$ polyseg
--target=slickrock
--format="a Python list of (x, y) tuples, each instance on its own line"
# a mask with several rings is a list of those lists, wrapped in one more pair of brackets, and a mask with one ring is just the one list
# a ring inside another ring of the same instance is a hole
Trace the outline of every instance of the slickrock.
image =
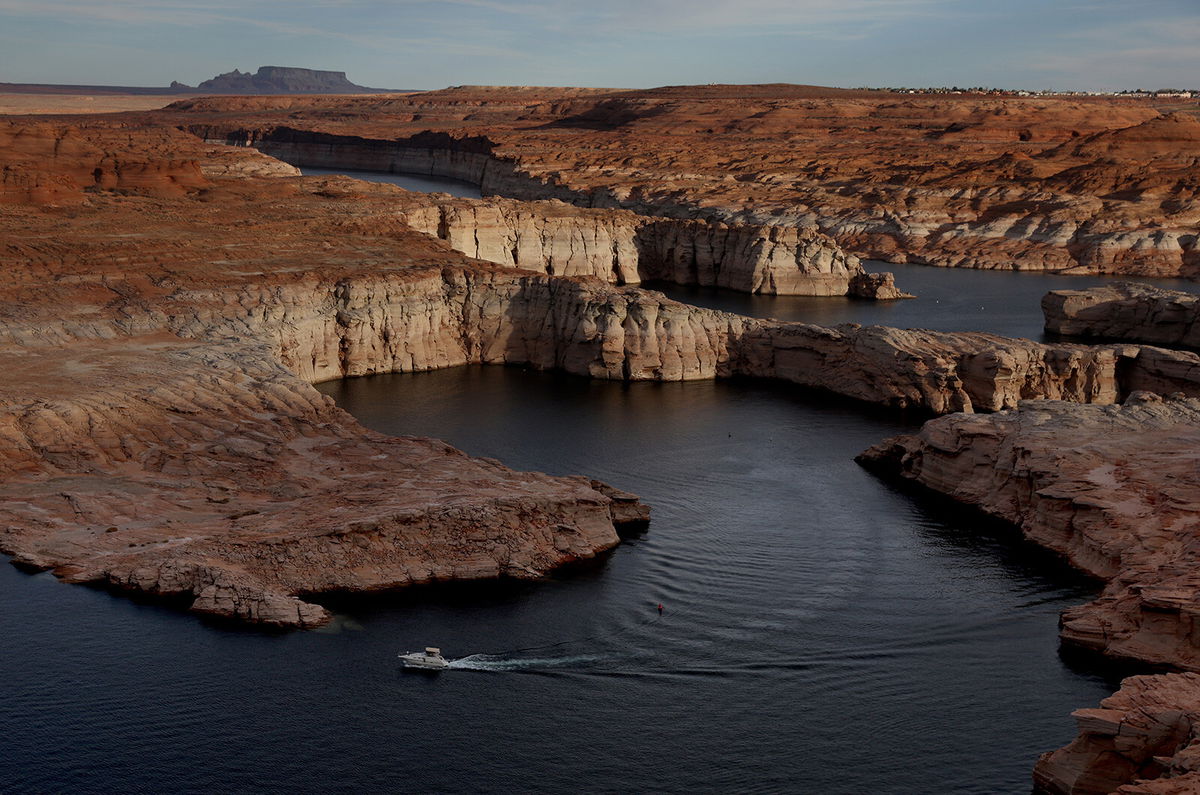
[(292, 163), (436, 174), (471, 180), (488, 192), (521, 199), (558, 199), (585, 206), (622, 207), (645, 215), (819, 229), (848, 252), (861, 257), (955, 267), (1195, 277), (1200, 274), (1200, 181), (1200, 123), (1194, 111), (1162, 115), (1147, 101), (1109, 99), (913, 96), (789, 86), (699, 86), (639, 91), (591, 92), (464, 87), (401, 97), (313, 98), (287, 102), (210, 98), (185, 100), (162, 112), (163, 117), (206, 138), (255, 145)]
[[(864, 460), (1017, 523), (1029, 536), (1108, 582), (1100, 598), (1063, 616), (1063, 640), (1113, 656), (1200, 670), (1195, 616), (1200, 614), (1200, 355), (1128, 343), (1093, 346), (850, 325), (835, 328), (752, 319), (682, 304), (629, 284), (652, 276), (762, 290), (894, 291), (887, 277), (868, 277), (814, 229), (827, 228), (857, 251), (988, 267), (1080, 267), (1188, 272), (1196, 241), (1163, 233), (1164, 213), (1182, 225), (1192, 216), (1189, 120), (1136, 127), (1154, 116), (1140, 104), (913, 103), (854, 95), (773, 97), (771, 86), (733, 101), (716, 88), (635, 93), (523, 90), (496, 104), (493, 89), (462, 89), (414, 99), (273, 98), (205, 101), (155, 116), (65, 125), (16, 119), (0, 127), (3, 262), (0, 290), (0, 552), (64, 578), (172, 598), (199, 612), (291, 627), (328, 621), (320, 594), (393, 588), (438, 580), (537, 576), (618, 544), (617, 526), (645, 523), (648, 510), (634, 496), (593, 480), (516, 472), (429, 440), (369, 433), (309, 386), (312, 381), (371, 373), (427, 370), (469, 363), (515, 363), (619, 380), (676, 380), (740, 376), (771, 378), (879, 404), (952, 414), (867, 452)], [(182, 122), (261, 133), (280, 112), (324, 135), (358, 135), (364, 122), (347, 108), (391, 113), (359, 154), (426, 148), (430, 171), (481, 168), (497, 186), (598, 207), (449, 200), (341, 178), (310, 178), (249, 149), (225, 149), (166, 126)], [(1195, 779), (1194, 752), (1178, 739), (1191, 730), (1195, 679), (1172, 676), (1080, 716), (1084, 738), (1040, 766), (1039, 781), (1054, 792), (1173, 772), (1129, 791), (1164, 792)], [(1132, 140), (1156, 141), (1134, 187), (1115, 197), (1112, 182), (1141, 150)], [(852, 165), (864, 133), (880, 163)], [(997, 141), (1022, 151), (993, 163)], [(934, 111), (958, 121), (934, 127), (922, 122)], [(962, 228), (919, 224), (940, 213)], [(890, 137), (918, 145), (898, 154)], [(1064, 228), (1038, 226), (1049, 211)]]
[[(937, 412), (1003, 408), (1033, 394), (1107, 404), (1150, 382), (1168, 391), (1197, 389), (1197, 356), (1134, 346), (1047, 345), (980, 334), (952, 334), (850, 326), (835, 329), (747, 318), (676, 303), (657, 293), (585, 277), (560, 277), (472, 260), (403, 221), (424, 206), (441, 217), (440, 199), (341, 178), (284, 178), (243, 149), (248, 167), (224, 168), (230, 156), (186, 135), (161, 151), (158, 133), (99, 124), (74, 131), (89, 159), (123, 139), (156, 170), (156, 158), (189, 159), (206, 182), (172, 196), (152, 185), (96, 186), (71, 206), (13, 205), (2, 217), (7, 268), (0, 278), (0, 336), (6, 351), (3, 413), (6, 498), (0, 504), (1, 548), (27, 565), (54, 568), (61, 576), (189, 599), (192, 608), (261, 621), (308, 625), (325, 616), (305, 596), (338, 589), (368, 590), (445, 577), (532, 576), (615, 544), (614, 523), (645, 520), (642, 507), (583, 481), (518, 475), (416, 442), (376, 439), (303, 383), (366, 373), (425, 370), (471, 363), (517, 363), (613, 379), (676, 380), (746, 375), (775, 378), (864, 400)], [(345, 533), (370, 526), (360, 537), (375, 563), (342, 553)], [(477, 530), (486, 525), (503, 529), (497, 538)]]
[[(329, 619), (325, 609), (302, 598), (310, 594), (384, 589), (438, 580), (539, 576), (566, 562), (585, 559), (619, 543), (613, 524), (646, 521), (636, 498), (583, 479), (514, 472), (496, 462), (473, 459), (436, 440), (387, 437), (367, 431), (282, 367), (265, 345), (198, 344), (164, 335), (95, 343), (78, 339), (70, 347), (5, 353), (0, 364), (9, 375), (0, 413), (0, 548), (22, 566), (50, 569), (70, 582), (99, 582), (120, 589), (182, 599), (192, 610), (256, 622), (311, 627)], [(31, 381), (43, 396), (29, 402)]]
[(1200, 676), (1189, 674), (1135, 676), (1125, 679), (1119, 692), (1101, 702), (1100, 708), (1080, 709), (1074, 712), (1080, 735), (1067, 747), (1042, 755), (1034, 769), (1035, 791), (1055, 795), (1099, 795), (1115, 792), (1125, 795), (1183, 795), (1200, 790)]
[(1184, 292), (1168, 290), (1143, 284), (1125, 282), (1084, 290), (1059, 290), (1048, 293), (1042, 300), (1046, 331), (1065, 336), (1115, 339), (1200, 349), (1200, 296)]

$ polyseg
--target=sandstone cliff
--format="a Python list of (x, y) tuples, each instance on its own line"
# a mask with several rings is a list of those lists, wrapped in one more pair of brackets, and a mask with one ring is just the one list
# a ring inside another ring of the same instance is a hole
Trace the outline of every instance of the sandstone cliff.
[(1046, 331), (1065, 336), (1128, 340), (1159, 345), (1179, 346), (1200, 349), (1200, 296), (1190, 293), (1167, 290), (1137, 283), (1119, 283), (1113, 285), (1083, 290), (1059, 290), (1048, 293), (1042, 300)]
[(594, 276), (619, 285), (655, 280), (720, 287), (751, 293), (826, 296), (851, 294), (862, 298), (885, 299), (908, 297), (896, 289), (890, 274), (866, 275), (858, 258), (845, 254), (820, 233), (788, 227), (756, 226), (648, 217), (621, 210), (581, 210), (554, 200), (527, 202), (493, 198), (486, 201), (456, 200), (423, 205), (399, 214), (410, 227), (445, 240), (457, 251), (494, 263), (565, 276)]
[(1074, 711), (1080, 734), (1069, 746), (1041, 756), (1034, 773), (1036, 792), (1060, 795), (1103, 795), (1114, 791), (1126, 795), (1184, 795), (1200, 790), (1200, 675), (1187, 674), (1166, 676), (1136, 676), (1126, 679), (1117, 693), (1101, 702), (1100, 707)]
[(1103, 594), (1093, 602), (1063, 614), (1062, 640), (1119, 658), (1200, 671), (1200, 651), (1192, 621), (1200, 608), (1200, 466), (1200, 401), (1135, 392), (1122, 406), (1084, 406), (1042, 401), (1022, 402), (1017, 409), (989, 415), (954, 415), (928, 422), (916, 435), (895, 437), (860, 455), (862, 463), (926, 487), (1017, 525), (1028, 538), (1061, 554), (1079, 568), (1108, 582)]
[[(1200, 400), (1162, 397), (1143, 392), (1132, 395), (1122, 406), (1084, 406), (1039, 400), (1020, 403), (1019, 409), (990, 415), (953, 415), (928, 422), (917, 434), (892, 438), (864, 452), (858, 459), (865, 465), (944, 494), (1017, 525), (1026, 536), (1107, 583), (1098, 599), (1065, 612), (1061, 621), (1062, 642), (1116, 658), (1193, 671), (1200, 670), (1197, 618), (1200, 611)], [(1042, 757), (1034, 774), (1039, 791), (1069, 795), (1109, 792), (1136, 779), (1151, 779), (1118, 790), (1130, 793), (1180, 793), (1193, 791), (1198, 781), (1195, 717), (1200, 708), (1195, 674), (1133, 678), (1100, 708), (1076, 711), (1080, 735), (1070, 746)]]
[(1192, 114), (1161, 115), (1145, 102), (1115, 100), (922, 97), (793, 91), (788, 86), (716, 87), (628, 92), (517, 91), (473, 86), (398, 98), (320, 99), (283, 108), (210, 100), (180, 102), (165, 114), (189, 129), (253, 141), (288, 161), (431, 173), (471, 180), (489, 192), (522, 199), (555, 198), (584, 206), (620, 207), (648, 215), (819, 229), (856, 256), (943, 266), (1169, 276), (1200, 274), (1196, 169), (1200, 124)]
[[(52, 570), (64, 578), (177, 599), (196, 611), (251, 621), (306, 627), (328, 620), (318, 594), (390, 588), (442, 579), (539, 576), (561, 564), (594, 556), (617, 542), (616, 527), (647, 518), (636, 498), (595, 481), (512, 472), (496, 462), (470, 458), (433, 440), (384, 437), (364, 430), (305, 383), (348, 375), (432, 369), (466, 363), (519, 363), (606, 378), (674, 380), (742, 375), (777, 379), (866, 401), (933, 412), (1001, 411), (995, 415), (955, 414), (876, 449), (871, 460), (1022, 525), (1028, 534), (1109, 582), (1099, 599), (1064, 616), (1064, 639), (1110, 655), (1200, 670), (1193, 622), (1200, 583), (1196, 578), (1200, 356), (1133, 344), (1089, 346), (848, 325), (834, 328), (747, 318), (675, 303), (656, 293), (618, 284), (649, 266), (728, 274), (727, 260), (673, 257), (637, 237), (643, 229), (696, 253), (717, 233), (754, 247), (773, 235), (731, 223), (636, 217), (627, 233), (612, 212), (595, 215), (546, 204), (525, 212), (512, 202), (450, 202), (344, 180), (281, 178), (291, 171), (247, 150), (220, 152), (192, 137), (117, 124), (41, 130), (22, 122), (0, 150), (9, 205), (0, 217), (6, 263), (0, 290), (0, 549), (21, 565)], [(1191, 679), (1174, 675), (1104, 707), (1129, 714), (1086, 717), (1076, 749), (1042, 763), (1038, 781), (1048, 788), (1109, 779), (1093, 762), (1128, 775), (1173, 771), (1188, 783), (1192, 752), (1177, 740), (1191, 725)], [(539, 255), (575, 277), (522, 270)], [(777, 268), (775, 256), (754, 257), (753, 274)], [(105, 169), (108, 156), (140, 167)], [(784, 256), (807, 238), (783, 239)], [(1192, 396), (1163, 399), (1139, 391)]]
[(263, 132), (195, 127), (191, 130), (208, 140), (249, 146), (294, 165), (450, 177), (480, 185), (484, 193), (551, 201), (447, 201), (406, 212), (403, 216), (413, 227), (447, 240), (458, 251), (495, 263), (542, 270), (554, 275), (595, 275), (618, 284), (657, 280), (722, 287), (752, 293), (892, 299), (910, 297), (896, 288), (890, 274), (866, 275), (858, 258), (845, 253), (833, 241), (810, 226), (734, 223), (661, 217), (611, 209), (574, 210), (565, 203), (587, 204), (573, 191), (559, 190), (521, 170), (515, 163), (494, 159), (487, 140), (459, 141), (443, 135), (426, 135), (398, 142), (310, 133), (285, 127)]

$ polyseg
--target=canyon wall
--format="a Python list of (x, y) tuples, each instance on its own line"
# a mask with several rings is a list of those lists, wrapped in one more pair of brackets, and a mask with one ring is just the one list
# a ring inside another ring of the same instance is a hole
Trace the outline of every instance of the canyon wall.
[(857, 258), (845, 254), (819, 233), (789, 227), (753, 226), (641, 216), (628, 211), (581, 209), (556, 201), (517, 201), (492, 197), (486, 201), (442, 200), (398, 212), (408, 226), (447, 241), (456, 251), (497, 264), (565, 276), (594, 276), (618, 285), (660, 280), (685, 285), (715, 286), (744, 292), (783, 295), (842, 296), (881, 299), (908, 297), (895, 288), (891, 274), (866, 274)]
[[(1136, 392), (1121, 405), (1088, 406), (1041, 400), (1024, 401), (1016, 409), (988, 415), (957, 414), (929, 421), (918, 433), (895, 437), (867, 450), (858, 458), (863, 465), (945, 495), (1016, 525), (1030, 539), (1107, 583), (1099, 596), (1090, 603), (1063, 612), (1060, 629), (1062, 643), (1117, 659), (1200, 672), (1200, 399)], [(1156, 779), (1155, 784), (1137, 783), (1120, 792), (1188, 792), (1196, 780), (1194, 715), (1200, 714), (1195, 675), (1133, 678), (1098, 710), (1076, 711), (1080, 735), (1073, 744), (1041, 758), (1035, 776), (1040, 792), (1073, 795), (1108, 792), (1135, 779)]]
[(399, 98), (319, 98), (281, 110), (236, 99), (178, 103), (166, 115), (188, 129), (262, 147), (292, 162), (437, 174), (470, 180), (488, 192), (521, 199), (555, 198), (582, 206), (624, 208), (646, 215), (759, 225), (818, 229), (859, 257), (953, 267), (1163, 276), (1200, 276), (1196, 166), (1200, 127), (1194, 112), (1161, 114), (1148, 103), (1118, 100), (864, 95), (795, 96), (787, 87), (762, 87), (751, 96), (731, 87), (677, 87), (667, 90), (581, 94), (551, 88), (535, 96), (498, 88), (464, 87)]
[(1166, 676), (1135, 676), (1124, 679), (1120, 691), (1102, 701), (1099, 708), (1078, 709), (1073, 713), (1078, 725), (1080, 736), (1067, 747), (1042, 755), (1034, 770), (1036, 792), (1060, 795), (1104, 795), (1115, 792), (1125, 795), (1186, 795), (1200, 790), (1200, 676), (1191, 673)]
[(364, 273), (334, 281), (313, 275), (279, 286), (249, 285), (233, 296), (189, 290), (175, 296), (197, 304), (237, 307), (228, 317), (172, 315), (172, 330), (189, 338), (231, 334), (270, 340), (282, 363), (309, 382), (372, 373), (428, 370), (468, 363), (518, 364), (618, 380), (690, 380), (737, 376), (772, 378), (873, 403), (936, 413), (1003, 410), (1033, 396), (1109, 405), (1141, 389), (1200, 396), (1200, 355), (1132, 345), (1090, 346), (1040, 343), (979, 333), (947, 333), (849, 324), (834, 328), (745, 317), (675, 302), (656, 292), (610, 285), (589, 277), (563, 278), (499, 268), (444, 267), (393, 274)]
[(1200, 466), (1200, 401), (1182, 396), (1163, 398), (1148, 392), (1135, 392), (1120, 405), (1086, 406), (1039, 400), (1021, 402), (1016, 409), (988, 415), (954, 415), (930, 421), (916, 434), (892, 438), (863, 453), (860, 459), (866, 465), (949, 496), (1018, 526), (1028, 538), (1063, 555), (1075, 566), (1109, 582), (1099, 599), (1063, 613), (1062, 640), (1117, 658), (1200, 671), (1200, 645), (1194, 620), (1200, 613)]
[(620, 285), (661, 279), (684, 285), (716, 286), (750, 293), (890, 299), (909, 297), (895, 288), (891, 274), (867, 275), (860, 262), (812, 227), (784, 226), (659, 217), (612, 209), (574, 209), (567, 204), (613, 208), (617, 202), (595, 202), (522, 170), (513, 162), (492, 156), (489, 141), (428, 134), (404, 141), (383, 141), (281, 128), (262, 131), (190, 128), (206, 140), (251, 147), (293, 165), (448, 177), (479, 185), (484, 193), (531, 200), (446, 201), (401, 212), (412, 227), (447, 240), (458, 252), (499, 264), (545, 271), (552, 275), (594, 275)]
[(1134, 341), (1158, 345), (1179, 346), (1200, 349), (1200, 296), (1190, 293), (1168, 290), (1137, 283), (1118, 283), (1112, 285), (1082, 290), (1058, 290), (1048, 293), (1042, 300), (1046, 331), (1065, 336)]

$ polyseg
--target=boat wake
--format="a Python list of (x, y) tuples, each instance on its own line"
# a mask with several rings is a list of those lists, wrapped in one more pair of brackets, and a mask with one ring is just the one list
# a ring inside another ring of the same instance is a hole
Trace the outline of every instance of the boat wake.
[(547, 658), (514, 658), (503, 655), (485, 654), (477, 654), (450, 661), (448, 668), (458, 670), (485, 671), (508, 671), (539, 670), (555, 668), (583, 667), (596, 662), (601, 658), (593, 656), (570, 656)]

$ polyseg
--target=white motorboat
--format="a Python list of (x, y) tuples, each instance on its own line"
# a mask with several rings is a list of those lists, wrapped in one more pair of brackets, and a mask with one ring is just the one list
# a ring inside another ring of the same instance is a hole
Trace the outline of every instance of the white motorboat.
[(426, 647), (423, 652), (408, 652), (398, 655), (405, 668), (439, 671), (449, 667), (449, 662), (442, 656), (439, 647)]

